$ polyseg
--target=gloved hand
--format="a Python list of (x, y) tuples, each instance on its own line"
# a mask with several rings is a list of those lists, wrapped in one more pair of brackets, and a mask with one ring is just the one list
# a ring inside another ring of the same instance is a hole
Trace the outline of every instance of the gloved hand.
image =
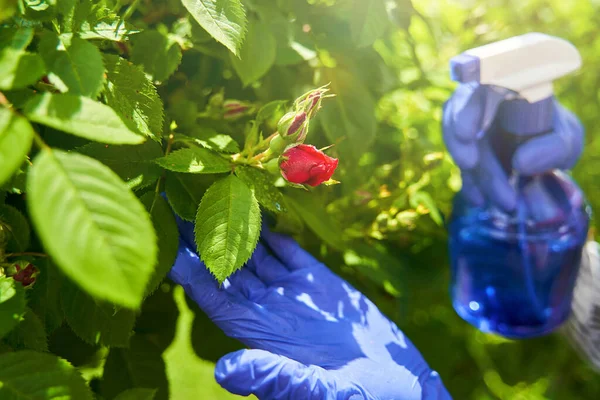
[(400, 400), (405, 399), (451, 399), (437, 373), (431, 370), (416, 348), (399, 330), (395, 324), (382, 315), (373, 303), (305, 251), (291, 238), (263, 229), (262, 237), (252, 257), (246, 265), (219, 286), (194, 251), (193, 225), (179, 220), (181, 237), (178, 258), (169, 275), (174, 282), (182, 285), (187, 293), (228, 336), (236, 338), (251, 348), (226, 355), (216, 365), (215, 374), (217, 381), (230, 392), (242, 395), (254, 394), (261, 399), (372, 399)]
[[(473, 83), (467, 83), (459, 86), (443, 107), (443, 137), (449, 152), (461, 170), (463, 181), (463, 194), (474, 205), (481, 206), (487, 201), (506, 211), (512, 211), (516, 204), (516, 194), (490, 145), (489, 140), (495, 116), (500, 104), (513, 93), (506, 89)], [(552, 169), (570, 169), (582, 153), (584, 130), (577, 117), (554, 100), (554, 130), (547, 134), (533, 138), (521, 145), (514, 154), (511, 165), (517, 172), (527, 175), (537, 174)]]

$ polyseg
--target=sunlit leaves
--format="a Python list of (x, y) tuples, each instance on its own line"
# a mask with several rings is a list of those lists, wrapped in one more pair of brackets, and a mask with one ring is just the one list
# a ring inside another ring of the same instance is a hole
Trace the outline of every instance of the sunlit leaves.
[(12, 330), (20, 321), (25, 311), (25, 294), (22, 285), (11, 278), (7, 277), (0, 277), (0, 338)]
[(120, 115), (133, 123), (137, 130), (155, 140), (161, 136), (163, 120), (163, 109), (162, 102), (158, 95), (155, 87), (140, 68), (120, 57), (109, 55), (104, 55), (108, 78), (106, 90), (106, 98), (107, 104), (117, 111)]
[(18, 352), (3, 354), (0, 358), (0, 398), (9, 400), (47, 398), (49, 392), (64, 398), (83, 400), (93, 400), (92, 393), (79, 373), (67, 361), (50, 354), (40, 353), (32, 351), (18, 351)]
[(182, 56), (181, 49), (176, 41), (161, 32), (152, 30), (148, 30), (134, 36), (133, 45), (133, 49), (131, 55), (131, 60), (136, 64), (143, 66), (144, 71), (152, 77), (156, 81), (165, 81), (170, 75), (174, 73), (181, 61)]
[(238, 55), (246, 30), (246, 18), (244, 8), (240, 0), (182, 0), (182, 3), (194, 18), (210, 35), (229, 49), (233, 54)]
[(203, 197), (196, 216), (195, 235), (198, 252), (212, 274), (221, 282), (238, 269), (249, 259), (258, 241), (260, 230), (261, 218), (259, 205), (252, 191), (238, 178), (233, 174), (226, 178), (218, 181), (209, 188)]
[(4, 183), (18, 168), (25, 160), (26, 156), (30, 150), (33, 138), (33, 129), (27, 120), (13, 112), (5, 108), (0, 107), (0, 185)]
[(276, 53), (276, 41), (268, 25), (251, 19), (246, 39), (243, 44), (239, 53), (239, 58), (232, 55), (230, 58), (236, 72), (245, 86), (251, 84), (259, 79), (269, 71), (275, 61)]
[(194, 147), (177, 150), (164, 157), (157, 159), (156, 163), (166, 169), (176, 172), (204, 174), (219, 173), (226, 172), (231, 170), (231, 165), (230, 161), (211, 151), (203, 148)]
[(50, 32), (45, 32), (39, 47), (40, 53), (49, 69), (48, 78), (49, 82), (62, 92), (96, 98), (103, 86), (104, 67), (102, 57), (98, 48), (92, 44), (78, 37), (67, 38), (58, 36)]
[(45, 67), (42, 58), (38, 55), (8, 47), (0, 51), (0, 90), (6, 90), (22, 88), (34, 83), (45, 73)]
[(147, 141), (140, 145), (107, 145), (95, 142), (84, 146), (77, 149), (78, 152), (87, 155), (96, 159), (112, 169), (130, 188), (135, 190), (142, 189), (154, 183), (160, 176), (163, 170), (153, 161), (162, 156), (162, 150), (160, 145), (153, 141)]
[(157, 251), (155, 234), (148, 215), (141, 204), (114, 172), (94, 159), (74, 153), (69, 154), (56, 150), (43, 150), (35, 159), (27, 180), (28, 201), (31, 217), (44, 246), (65, 274), (92, 295), (121, 305), (134, 308), (140, 305), (146, 286), (155, 265)]
[(117, 144), (136, 144), (144, 142), (144, 138), (129, 129), (112, 108), (85, 97), (66, 94), (58, 94), (44, 93), (33, 98), (26, 104), (24, 112), (30, 120), (87, 139), (104, 143)]
[(238, 166), (235, 171), (236, 175), (249, 187), (253, 190), (256, 198), (261, 205), (272, 212), (279, 213), (287, 211), (282, 194), (278, 188), (274, 187), (272, 177), (267, 173), (256, 168), (242, 166)]

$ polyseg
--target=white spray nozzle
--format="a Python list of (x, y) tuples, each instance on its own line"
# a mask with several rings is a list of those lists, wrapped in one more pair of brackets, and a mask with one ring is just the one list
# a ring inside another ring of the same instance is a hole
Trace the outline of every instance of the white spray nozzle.
[(451, 71), (453, 79), (461, 83), (476, 81), (482, 84), (499, 86), (512, 90), (531, 103), (539, 101), (552, 96), (553, 92), (552, 81), (579, 69), (582, 63), (581, 57), (577, 49), (568, 41), (555, 37), (539, 33), (530, 33), (493, 43), (469, 50), (451, 60)]

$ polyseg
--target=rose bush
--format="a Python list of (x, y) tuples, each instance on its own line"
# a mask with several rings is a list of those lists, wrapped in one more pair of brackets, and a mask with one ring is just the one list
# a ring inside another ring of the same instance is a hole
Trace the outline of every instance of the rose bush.
[[(460, 188), (460, 175), (443, 148), (440, 130), (441, 107), (454, 88), (448, 77), (447, 60), (464, 49), (528, 31), (541, 31), (570, 39), (582, 52), (587, 70), (556, 85), (561, 101), (580, 116), (588, 129), (586, 154), (574, 174), (596, 209), (598, 186), (596, 117), (600, 104), (594, 67), (600, 60), (597, 48), (598, 4), (586, 1), (536, 0), (453, 1), (421, 0), (9, 0), (0, 2), (0, 398), (10, 398), (17, 392), (32, 398), (32, 388), (52, 389), (74, 399), (188, 398), (233, 398), (214, 383), (212, 362), (241, 345), (222, 333), (165, 278), (176, 254), (178, 236), (173, 214), (196, 225), (198, 247), (212, 273), (221, 281), (241, 266), (253, 251), (263, 219), (295, 237), (306, 248), (370, 298), (411, 338), (457, 399), (551, 399), (595, 398), (600, 390), (598, 379), (558, 335), (518, 343), (479, 333), (455, 316), (447, 297), (448, 272), (445, 223), (454, 193)], [(218, 239), (234, 224), (245, 236), (229, 248)]]

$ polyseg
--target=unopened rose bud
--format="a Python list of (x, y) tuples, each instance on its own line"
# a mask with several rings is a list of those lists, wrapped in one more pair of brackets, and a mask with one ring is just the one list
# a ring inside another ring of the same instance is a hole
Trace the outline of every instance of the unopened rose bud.
[(227, 120), (234, 120), (250, 114), (254, 109), (251, 104), (236, 100), (225, 100), (223, 103), (223, 118)]
[(294, 105), (296, 110), (300, 111), (301, 110), (307, 113), (308, 118), (312, 118), (321, 107), (321, 102), (324, 97), (329, 90), (326, 85), (322, 87), (312, 90), (308, 92), (301, 96), (296, 100)]
[(308, 130), (308, 124), (309, 120), (307, 114), (303, 111), (299, 112), (289, 112), (282, 117), (278, 123), (278, 133), (289, 143), (302, 143), (306, 138)]
[(282, 176), (289, 182), (296, 184), (305, 184), (311, 186), (317, 186), (324, 182), (329, 180), (337, 168), (338, 160), (328, 156), (314, 146), (310, 145), (300, 144), (285, 151), (282, 156), (283, 160), (280, 164)]
[(12, 277), (16, 281), (21, 283), (23, 287), (28, 287), (35, 283), (37, 275), (39, 274), (39, 270), (32, 264), (26, 261), (18, 261), (9, 266), (6, 270), (6, 275)]

